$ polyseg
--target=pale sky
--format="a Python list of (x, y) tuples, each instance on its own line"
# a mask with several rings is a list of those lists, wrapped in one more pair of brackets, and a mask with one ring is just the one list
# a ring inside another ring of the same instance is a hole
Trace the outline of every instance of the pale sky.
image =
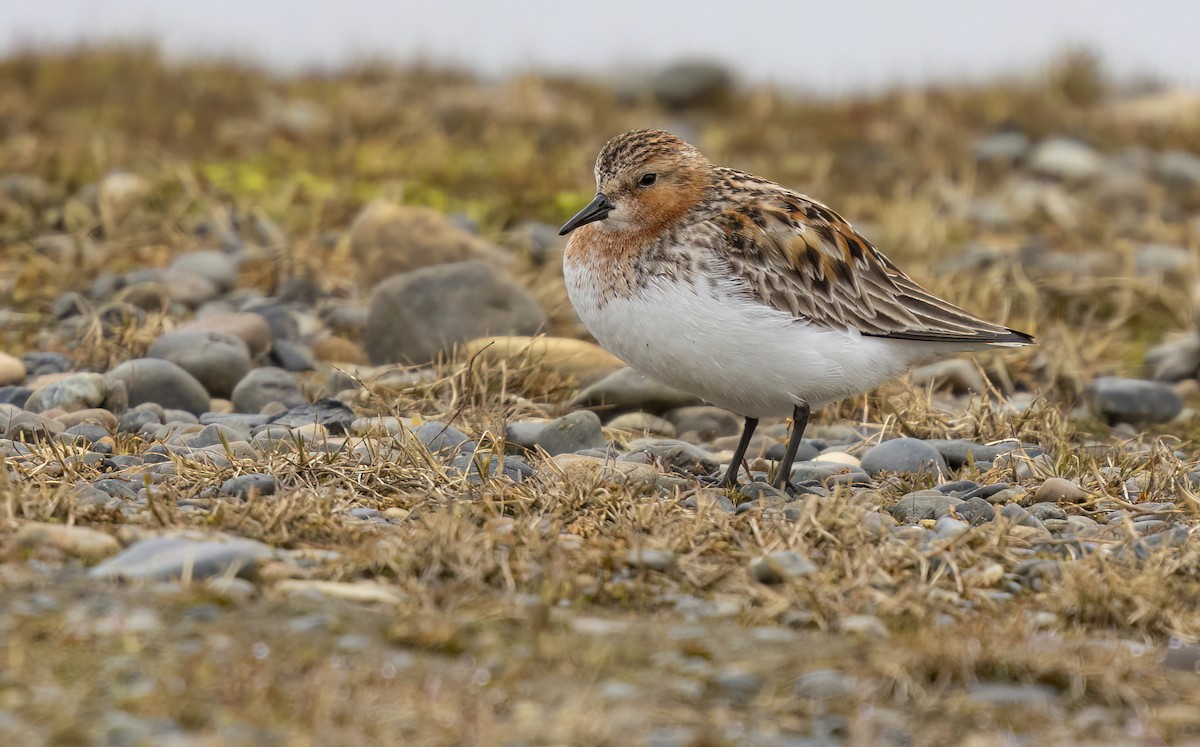
[(716, 3), (676, 0), (588, 0), (581, 2), (526, 0), (407, 1), (403, 0), (177, 0), (3, 0), (0, 4), (0, 54), (26, 43), (52, 44), (130, 36), (158, 40), (172, 56), (229, 53), (285, 69), (337, 65), (368, 55), (404, 60), (416, 57), (459, 63), (487, 74), (503, 74), (528, 68), (604, 73), (650, 67), (681, 57), (703, 56), (726, 61), (746, 79), (826, 92), (1036, 69), (1068, 45), (1084, 45), (1101, 53), (1112, 72), (1123, 77), (1147, 74), (1164, 79), (1200, 85), (1200, 3), (1192, 0), (831, 0), (741, 0)]

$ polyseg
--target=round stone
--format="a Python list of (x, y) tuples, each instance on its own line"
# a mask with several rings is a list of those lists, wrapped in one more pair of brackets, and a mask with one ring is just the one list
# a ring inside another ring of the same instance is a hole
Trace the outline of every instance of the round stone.
[(883, 472), (910, 473), (920, 473), (933, 472), (940, 475), (947, 472), (947, 464), (938, 449), (923, 440), (912, 438), (897, 438), (882, 443), (868, 450), (862, 460), (862, 468), (873, 477)]
[(377, 286), (371, 296), (364, 341), (371, 362), (376, 365), (395, 362), (426, 363), (473, 339), (493, 335), (527, 335), (537, 333), (547, 322), (544, 315), (528, 292), (498, 269), (480, 259), (459, 263), (429, 267), (393, 276)]
[(195, 377), (179, 366), (169, 361), (155, 358), (143, 358), (125, 362), (109, 373), (108, 378), (125, 383), (128, 399), (130, 407), (152, 402), (166, 409), (179, 409), (197, 415), (209, 410), (210, 398), (206, 389)]
[(180, 331), (166, 334), (158, 339), (148, 350), (147, 357), (171, 361), (195, 377), (205, 388), (211, 396), (228, 398), (236, 386), (250, 371), (252, 366), (249, 348), (242, 339), (230, 333), (213, 331)]
[(601, 429), (601, 421), (593, 411), (580, 410), (557, 419), (545, 425), (541, 430), (537, 439), (537, 445), (553, 456), (561, 454), (578, 452), (585, 449), (601, 449), (606, 445)]
[(104, 377), (95, 373), (79, 373), (50, 383), (35, 390), (26, 403), (25, 408), (32, 412), (43, 412), (54, 409), (58, 409), (68, 412), (96, 408), (105, 401), (106, 387)]
[(188, 273), (205, 278), (222, 291), (229, 291), (236, 285), (239, 271), (238, 262), (234, 256), (217, 250), (200, 250), (179, 254), (170, 266), (169, 271)]
[(181, 327), (178, 331), (211, 331), (231, 334), (244, 340), (254, 358), (262, 354), (270, 347), (272, 336), (271, 328), (266, 319), (257, 313), (216, 311), (204, 315)]
[(1164, 383), (1116, 377), (1098, 377), (1088, 391), (1088, 398), (1094, 412), (1111, 423), (1128, 423), (1134, 425), (1147, 425), (1166, 422), (1178, 415), (1183, 407), (1183, 401), (1171, 387)]
[(275, 367), (264, 367), (253, 370), (243, 378), (234, 390), (231, 398), (236, 411), (246, 413), (260, 413), (270, 403), (278, 403), (288, 408), (304, 405), (307, 401), (300, 390), (297, 378), (293, 373)]

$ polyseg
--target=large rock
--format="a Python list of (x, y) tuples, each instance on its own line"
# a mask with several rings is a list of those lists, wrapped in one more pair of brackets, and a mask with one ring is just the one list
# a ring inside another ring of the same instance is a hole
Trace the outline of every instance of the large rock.
[(219, 332), (233, 335), (243, 340), (249, 348), (251, 355), (256, 357), (266, 351), (270, 346), (272, 338), (272, 331), (267, 319), (258, 313), (246, 312), (229, 312), (219, 311), (201, 316), (179, 328), (178, 332)]
[(263, 367), (252, 370), (238, 385), (232, 393), (232, 402), (237, 412), (254, 414), (261, 412), (266, 405), (277, 402), (287, 408), (299, 407), (308, 404), (299, 386), (296, 375), (282, 369), (271, 367)]
[(35, 389), (24, 408), (32, 412), (43, 412), (53, 409), (60, 409), (67, 412), (96, 408), (104, 402), (106, 395), (106, 384), (103, 376), (95, 373), (80, 373), (71, 375)]
[(876, 476), (882, 472), (915, 473), (932, 472), (941, 476), (948, 471), (946, 461), (935, 446), (923, 440), (912, 438), (898, 438), (883, 442), (869, 449), (862, 458), (862, 467), (869, 475)]
[(488, 243), (450, 222), (443, 214), (429, 208), (397, 205), (377, 200), (368, 205), (352, 223), (349, 233), (349, 253), (358, 270), (359, 283), (364, 288), (371, 288), (390, 276), (433, 265), (461, 262), (466, 260), (499, 255)]
[(182, 410), (198, 415), (209, 410), (211, 401), (209, 393), (199, 381), (184, 369), (170, 361), (154, 358), (145, 358), (127, 361), (111, 371), (108, 376), (111, 380), (123, 382), (127, 392), (129, 406), (134, 407), (146, 403), (155, 403), (166, 409)]
[(239, 264), (235, 257), (225, 252), (214, 250), (200, 250), (182, 253), (176, 257), (167, 272), (188, 273), (206, 278), (222, 291), (229, 291), (236, 285), (239, 272)]
[(379, 285), (372, 294), (364, 340), (371, 362), (376, 365), (394, 362), (423, 364), (467, 341), (490, 334), (505, 335), (527, 335), (538, 331), (545, 322), (545, 316), (528, 293), (496, 268), (480, 260), (425, 268), (394, 276)]
[(249, 347), (241, 338), (230, 333), (197, 330), (172, 332), (160, 337), (148, 350), (147, 357), (168, 360), (179, 366), (196, 378), (205, 388), (212, 397), (229, 398), (237, 384), (248, 374), (252, 367)]
[(1184, 406), (1182, 400), (1173, 388), (1164, 383), (1115, 377), (1099, 377), (1088, 390), (1089, 403), (1096, 414), (1111, 423), (1126, 423), (1134, 425), (1147, 425), (1166, 422), (1178, 415)]

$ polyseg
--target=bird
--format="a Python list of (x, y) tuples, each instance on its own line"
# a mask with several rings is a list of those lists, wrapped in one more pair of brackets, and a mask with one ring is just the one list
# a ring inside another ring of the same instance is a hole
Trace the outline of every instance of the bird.
[(562, 261), (568, 296), (582, 323), (601, 346), (641, 373), (745, 418), (729, 469), (714, 482), (722, 488), (734, 488), (759, 419), (791, 416), (791, 430), (773, 485), (784, 491), (812, 410), (872, 390), (918, 363), (963, 352), (1034, 344), (1033, 336), (980, 318), (926, 291), (826, 204), (756, 175), (712, 164), (699, 149), (674, 134), (658, 129), (639, 129), (615, 136), (602, 147), (594, 165), (596, 195), (560, 228), (560, 235), (570, 235)]

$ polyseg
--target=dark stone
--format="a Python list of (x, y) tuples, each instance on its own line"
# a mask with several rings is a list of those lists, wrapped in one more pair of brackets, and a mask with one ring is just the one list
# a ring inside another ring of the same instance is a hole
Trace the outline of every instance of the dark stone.
[(55, 352), (33, 352), (22, 355), (21, 359), (27, 373), (27, 377), (31, 379), (42, 375), (64, 373), (72, 371), (75, 365), (71, 359), (63, 354)]
[(450, 352), (454, 346), (486, 335), (525, 335), (537, 333), (546, 322), (544, 315), (528, 292), (496, 268), (481, 260), (427, 267), (393, 276), (379, 284), (372, 294), (363, 342), (373, 365), (400, 362), (423, 364)]
[(195, 377), (213, 397), (229, 398), (235, 387), (251, 371), (252, 363), (249, 348), (242, 339), (232, 334), (214, 331), (189, 331), (185, 330), (166, 334), (158, 339), (148, 350), (147, 357), (164, 359), (173, 362)]
[(23, 408), (32, 394), (32, 389), (21, 386), (5, 386), (0, 388), (0, 404), (10, 404), (18, 407)]
[(351, 409), (340, 401), (326, 398), (313, 403), (292, 407), (286, 411), (270, 417), (268, 423), (294, 428), (315, 423), (322, 424), (332, 435), (345, 435), (356, 417)]
[(288, 408), (297, 407), (308, 404), (301, 391), (295, 374), (275, 367), (265, 367), (252, 370), (238, 385), (233, 392), (232, 399), (234, 406), (239, 412), (252, 414), (259, 413), (269, 404), (278, 403)]
[(169, 409), (179, 409), (198, 415), (210, 409), (210, 396), (202, 384), (188, 372), (170, 361), (152, 358), (143, 358), (124, 362), (108, 374), (109, 379), (123, 382), (127, 391), (129, 405), (133, 407), (146, 403), (154, 403)]
[(1133, 425), (1150, 425), (1169, 421), (1178, 415), (1183, 407), (1183, 400), (1169, 385), (1159, 382), (1113, 377), (1100, 377), (1095, 380), (1087, 393), (1089, 402), (1094, 412), (1110, 423), (1127, 423)]
[(243, 500), (247, 500), (253, 495), (267, 496), (274, 495), (277, 489), (277, 481), (274, 475), (259, 473), (249, 473), (224, 480), (218, 492), (222, 495), (234, 497)]
[(911, 473), (925, 473), (932, 472), (939, 475), (946, 473), (948, 468), (944, 458), (934, 446), (923, 440), (912, 438), (898, 438), (883, 442), (868, 450), (862, 460), (862, 468), (869, 474), (874, 476), (882, 472)]

